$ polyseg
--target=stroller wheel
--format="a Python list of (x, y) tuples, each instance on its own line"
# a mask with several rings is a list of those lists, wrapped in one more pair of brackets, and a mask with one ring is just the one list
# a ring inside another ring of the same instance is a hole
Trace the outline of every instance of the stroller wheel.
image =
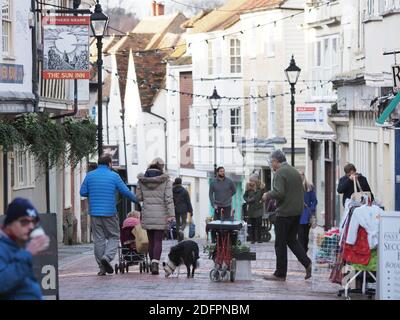
[(118, 264), (115, 264), (115, 274), (118, 274), (119, 267)]
[(125, 273), (125, 263), (121, 263), (123, 264), (120, 264), (120, 273), (123, 273), (121, 274)]
[(126, 264), (125, 269), (126, 273), (130, 272), (129, 271), (129, 264)]

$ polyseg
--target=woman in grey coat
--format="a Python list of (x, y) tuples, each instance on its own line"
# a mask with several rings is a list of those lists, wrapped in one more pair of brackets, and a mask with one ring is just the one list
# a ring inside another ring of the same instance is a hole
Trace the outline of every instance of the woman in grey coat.
[(142, 227), (147, 230), (149, 241), (149, 255), (151, 262), (151, 272), (156, 275), (159, 274), (159, 262), (162, 250), (162, 243), (164, 231), (168, 228), (168, 221), (175, 216), (173, 199), (172, 184), (168, 174), (163, 173), (164, 163), (160, 158), (156, 158), (150, 165), (145, 174), (138, 174), (138, 183), (136, 195), (139, 201), (143, 202), (142, 209)]

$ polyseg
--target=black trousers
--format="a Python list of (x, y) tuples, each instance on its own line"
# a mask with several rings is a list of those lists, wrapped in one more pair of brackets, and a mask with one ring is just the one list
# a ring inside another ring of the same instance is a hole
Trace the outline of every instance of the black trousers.
[(298, 240), (297, 237), (299, 226), (300, 216), (286, 217), (277, 216), (275, 224), (275, 249), (277, 261), (276, 262), (276, 267), (275, 276), (280, 277), (286, 277), (287, 271), (287, 248), (288, 246), (300, 263), (306, 268), (311, 264), (311, 261), (307, 255), (304, 249)]
[(256, 218), (248, 218), (248, 223), (250, 224), (250, 228), (249, 233), (251, 242), (261, 242), (261, 233), (262, 221), (262, 217), (258, 217)]
[(310, 224), (301, 224), (299, 225), (298, 234), (298, 239), (300, 243), (304, 249), (306, 253), (308, 252), (309, 236)]
[[(215, 210), (214, 219), (215, 220), (229, 220), (231, 215), (231, 206), (227, 206), (229, 207), (219, 207)], [(216, 232), (217, 231), (213, 230), (211, 232), (211, 239), (212, 243), (216, 243)], [(223, 214), (221, 217), (222, 209), (223, 210)]]

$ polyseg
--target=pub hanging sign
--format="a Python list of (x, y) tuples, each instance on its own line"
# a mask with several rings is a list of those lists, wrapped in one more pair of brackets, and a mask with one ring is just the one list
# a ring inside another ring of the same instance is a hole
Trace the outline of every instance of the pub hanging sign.
[(43, 27), (44, 55), (43, 68), (42, 79), (89, 79), (89, 34), (90, 16), (45, 16), (42, 23)]

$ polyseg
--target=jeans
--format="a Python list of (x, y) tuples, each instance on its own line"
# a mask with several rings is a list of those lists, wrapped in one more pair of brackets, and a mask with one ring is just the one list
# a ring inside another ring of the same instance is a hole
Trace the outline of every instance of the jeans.
[(304, 249), (298, 240), (297, 237), (299, 226), (300, 216), (285, 217), (277, 216), (275, 224), (275, 237), (276, 235), (275, 245), (276, 259), (277, 257), (275, 276), (280, 277), (286, 277), (287, 271), (287, 247), (289, 247), (300, 263), (306, 268), (311, 264), (311, 261), (307, 255)]
[(309, 236), (310, 224), (300, 224), (299, 226), (298, 235), (298, 239), (300, 243), (303, 247), (304, 248), (306, 253), (308, 252)]
[(162, 243), (164, 231), (162, 230), (147, 230), (147, 232), (149, 240), (149, 255), (150, 261), (154, 260), (158, 260), (155, 262), (159, 262), (161, 256), (162, 248)]

